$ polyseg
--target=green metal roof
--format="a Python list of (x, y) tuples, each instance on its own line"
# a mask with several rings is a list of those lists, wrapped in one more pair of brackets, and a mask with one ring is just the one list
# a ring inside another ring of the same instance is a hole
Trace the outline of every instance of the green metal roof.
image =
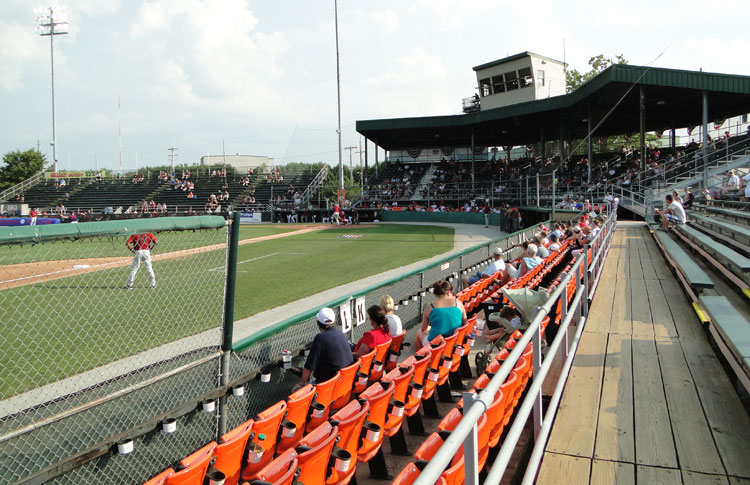
[(539, 141), (543, 130), (545, 140), (558, 140), (561, 124), (566, 139), (585, 137), (589, 110), (595, 124), (622, 99), (619, 105), (593, 136), (606, 136), (637, 132), (639, 128), (639, 89), (636, 83), (644, 86), (646, 102), (646, 130), (651, 131), (700, 125), (702, 113), (702, 92), (706, 90), (708, 97), (709, 119), (714, 120), (750, 113), (750, 76), (744, 76), (617, 64), (610, 67), (576, 90), (568, 94), (466, 114), (439, 116), (365, 120), (357, 121), (356, 130), (385, 149), (456, 147), (469, 147), (473, 130), (476, 146), (500, 146), (529, 144)]
[(554, 62), (560, 64), (565, 64), (561, 61), (527, 51), (521, 53), (510, 56), (493, 61), (473, 67), (473, 70), (476, 71), (482, 70), (491, 67), (527, 57), (532, 55), (547, 61)]

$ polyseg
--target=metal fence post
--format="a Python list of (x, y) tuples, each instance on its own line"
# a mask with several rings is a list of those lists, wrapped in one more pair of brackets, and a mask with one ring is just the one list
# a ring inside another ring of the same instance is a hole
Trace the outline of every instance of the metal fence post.
[(589, 280), (588, 275), (589, 275), (588, 260), (588, 253), (591, 247), (589, 244), (585, 244), (583, 253), (584, 257), (582, 264), (584, 270), (583, 273), (584, 297), (582, 302), (583, 310), (583, 316), (587, 316), (588, 314)]
[[(232, 215), (232, 224), (228, 244), (226, 289), (223, 328), (221, 365), (220, 378), (220, 385), (225, 386), (229, 381), (229, 370), (233, 336), (234, 313), (236, 278), (238, 243), (239, 237), (240, 213), (236, 211)], [(228, 411), (227, 396), (225, 395), (220, 398), (219, 405), (219, 419), (218, 434), (217, 438), (227, 432), (227, 419)]]
[[(566, 280), (568, 273), (562, 273), (561, 277), (561, 281), (563, 285), (562, 293), (560, 297), (561, 301), (561, 306), (560, 322), (564, 321), (567, 315), (568, 311), (568, 286)], [(566, 331), (563, 337), (563, 357), (565, 360), (568, 356), (569, 349), (568, 342), (568, 332)]]
[[(478, 470), (478, 448), (477, 425), (476, 422), (466, 437), (464, 443), (465, 477), (465, 485), (478, 485), (479, 481)], [(464, 407), (466, 411), (472, 406), (477, 405), (474, 400), (478, 399), (478, 395), (470, 392), (465, 392), (463, 397), (464, 401)]]
[[(533, 374), (534, 376), (538, 375), (541, 364), (541, 325), (535, 329), (532, 340), (533, 346), (532, 360), (533, 362)], [(542, 423), (542, 392), (541, 388), (534, 397), (533, 413), (534, 415), (534, 440), (536, 441), (541, 429)], [(539, 307), (536, 307), (535, 314), (539, 312)]]

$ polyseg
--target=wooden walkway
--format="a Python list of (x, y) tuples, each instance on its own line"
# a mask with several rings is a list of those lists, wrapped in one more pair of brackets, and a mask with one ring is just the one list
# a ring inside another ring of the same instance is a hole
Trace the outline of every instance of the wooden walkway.
[(589, 315), (546, 449), (537, 483), (542, 484), (700, 484), (750, 484), (750, 419), (709, 344), (699, 321), (670, 270), (644, 223), (621, 222), (618, 226)]

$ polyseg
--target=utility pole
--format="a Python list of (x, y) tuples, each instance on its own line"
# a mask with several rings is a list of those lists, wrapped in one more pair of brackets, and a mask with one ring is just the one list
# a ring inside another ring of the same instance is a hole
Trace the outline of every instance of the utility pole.
[(342, 143), (341, 105), (340, 72), (339, 45), (338, 22), (338, 4), (337, 0), (334, 0), (335, 32), (336, 56), (337, 93), (337, 118), (338, 122), (337, 126), (338, 144), (339, 178), (339, 195), (337, 198), (338, 204), (343, 204), (344, 183), (342, 154), (343, 156)]
[(175, 168), (174, 161), (177, 156), (177, 153), (174, 153), (179, 149), (173, 146), (166, 149), (170, 152), (169, 157), (170, 158), (172, 175), (174, 176), (175, 174)]
[(345, 150), (349, 151), (350, 165), (350, 178), (354, 179), (353, 171), (352, 152), (352, 151), (357, 149), (357, 146), (350, 146), (348, 147), (344, 147), (344, 151)]

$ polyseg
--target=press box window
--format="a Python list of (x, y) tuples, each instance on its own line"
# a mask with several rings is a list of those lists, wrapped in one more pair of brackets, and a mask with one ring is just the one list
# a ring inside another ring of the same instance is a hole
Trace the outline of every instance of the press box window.
[(480, 80), (480, 94), (482, 97), (489, 96), (492, 94), (491, 89), (491, 85), (490, 80), (491, 79), (488, 78)]
[(505, 91), (505, 88), (504, 79), (502, 75), (497, 75), (499, 76), (493, 76), (492, 79), (493, 92), (496, 94), (501, 93)]
[(531, 68), (523, 68), (519, 69), (518, 73), (521, 87), (527, 87), (533, 85), (533, 80)]
[(506, 90), (508, 91), (518, 89), (519, 85), (518, 79), (516, 71), (512, 71), (504, 74), (505, 80)]
[(537, 81), (540, 86), (544, 86), (545, 84), (545, 71), (543, 70), (538, 70), (537, 75)]

